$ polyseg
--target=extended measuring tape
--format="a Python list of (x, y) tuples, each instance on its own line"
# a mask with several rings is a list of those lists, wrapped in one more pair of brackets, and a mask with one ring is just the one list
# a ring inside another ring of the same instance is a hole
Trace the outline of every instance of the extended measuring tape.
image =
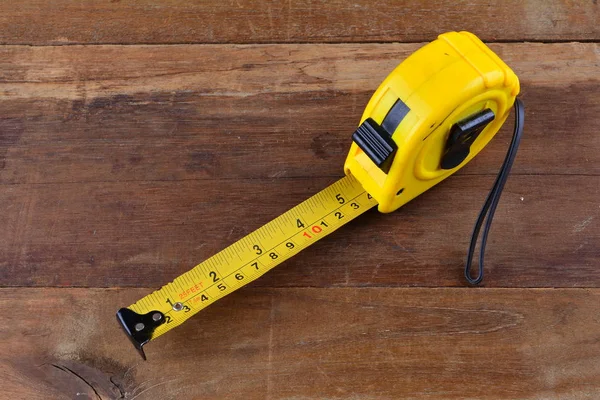
[[(353, 142), (344, 166), (345, 177), (178, 277), (172, 282), (118, 312), (117, 317), (128, 336), (144, 358), (143, 345), (181, 324), (207, 306), (245, 285), (376, 205), (381, 212), (387, 213), (395, 210), (455, 172), (473, 158), (493, 137), (507, 118), (514, 103), (516, 112), (515, 133), (505, 161), (475, 226), (467, 261), (466, 279), (478, 284), (483, 276), (483, 252), (492, 217), (516, 153), (523, 126), (523, 106), (516, 97), (519, 91), (519, 79), (505, 63), (474, 35), (466, 32), (443, 34), (411, 55), (388, 76), (372, 96), (363, 114), (360, 125), (352, 136)], [(472, 279), (469, 270), (478, 235), (486, 216), (479, 261), (479, 276)]]

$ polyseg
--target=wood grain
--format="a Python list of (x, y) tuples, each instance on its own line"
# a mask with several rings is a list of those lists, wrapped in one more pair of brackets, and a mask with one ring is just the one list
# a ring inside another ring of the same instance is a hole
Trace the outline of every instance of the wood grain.
[(415, 398), (426, 399), (594, 399), (600, 396), (600, 349), (599, 290), (565, 289), (395, 289), (391, 288), (283, 289), (243, 289), (208, 308), (181, 327), (145, 347), (149, 361), (143, 363), (114, 320), (114, 310), (146, 294), (147, 289), (20, 289), (0, 289), (0, 310), (4, 323), (0, 325), (0, 373), (6, 398), (49, 399), (170, 399), (184, 396), (191, 399), (338, 399), (342, 398), (381, 399)]
[[(0, 131), (0, 183), (42, 183), (266, 178), (286, 177), (339, 176), (350, 142), (350, 137), (372, 92), (393, 68), (420, 45), (415, 44), (347, 45), (178, 46), (6, 47), (0, 49), (5, 68), (0, 69)], [(492, 44), (492, 48), (513, 67), (521, 79), (523, 96), (527, 109), (526, 133), (513, 174), (600, 174), (600, 158), (600, 50), (598, 44)], [(460, 174), (495, 174), (506, 152), (512, 127), (508, 123), (495, 141)]]
[[(234, 1), (122, 0), (0, 2), (0, 399), (282, 399), (449, 399), (600, 399), (600, 46), (600, 6), (597, 1), (527, 0), (392, 1), (238, 0)], [(488, 245), (485, 287), (465, 289), (461, 271), (472, 225), (503, 158), (510, 138), (510, 122), (478, 158), (453, 177), (392, 214), (382, 215), (373, 210), (255, 282), (220, 301), (145, 348), (150, 360), (143, 363), (115, 321), (115, 313), (339, 178), (354, 127), (373, 90), (400, 61), (443, 31), (464, 29), (479, 34), (519, 75), (526, 108), (525, 138), (495, 218)]]
[[(331, 183), (334, 178), (304, 178), (245, 180), (216, 180), (169, 182), (9, 185), (0, 192), (0, 204), (7, 204), (7, 211), (0, 216), (0, 274), (0, 286), (86, 286), (97, 287), (128, 286), (159, 287)], [(253, 284), (266, 287), (297, 286), (323, 287), (342, 286), (463, 286), (462, 267), (473, 224), (493, 180), (492, 176), (454, 176), (394, 213), (385, 215), (372, 211), (278, 267)], [(495, 218), (488, 246), (486, 286), (508, 287), (600, 287), (598, 256), (600, 250), (600, 176), (569, 176), (517, 175), (510, 178)]]
[[(6, 205), (0, 223), (0, 284), (10, 286), (159, 286), (311, 195), (340, 176), (351, 133), (371, 92), (398, 62), (419, 45), (365, 45), (143, 46), (5, 47), (1, 83), (0, 204)], [(600, 106), (598, 44), (496, 44), (492, 47), (513, 66), (521, 78), (527, 109), (526, 136), (494, 226), (488, 251), (487, 285), (517, 287), (600, 286), (598, 204), (600, 153)], [(443, 185), (391, 216), (369, 215), (297, 257), (256, 283), (260, 286), (419, 286), (462, 285), (461, 268), (472, 224), (506, 150), (509, 134), (507, 126), (481, 156)], [(332, 254), (323, 264), (322, 254)]]
[(487, 40), (504, 41), (556, 41), (597, 40), (600, 36), (600, 8), (596, 1), (529, 0), (491, 1), (472, 0), (452, 1), (404, 1), (384, 0), (376, 2), (361, 0), (350, 2), (339, 0), (323, 2), (312, 0), (300, 0), (285, 2), (266, 0), (251, 0), (223, 1), (209, 0), (192, 2), (147, 0), (125, 1), (118, 0), (89, 2), (84, 6), (77, 0), (23, 0), (16, 7), (14, 2), (0, 2), (0, 44), (78, 44), (199, 43), (315, 42), (338, 42), (431, 41), (440, 33), (452, 30), (470, 30)]

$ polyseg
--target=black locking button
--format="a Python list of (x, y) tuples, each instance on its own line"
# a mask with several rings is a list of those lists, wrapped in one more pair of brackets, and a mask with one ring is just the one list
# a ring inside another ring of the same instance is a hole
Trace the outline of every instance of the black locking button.
[(470, 148), (473, 143), (486, 126), (496, 117), (491, 109), (485, 109), (458, 122), (453, 125), (446, 143), (446, 149), (441, 161), (441, 169), (452, 169), (458, 166), (466, 159), (470, 152)]
[(381, 125), (370, 118), (364, 121), (355, 132), (352, 137), (354, 141), (384, 173), (388, 173), (393, 161), (397, 148), (397, 144), (392, 140), (392, 135), (395, 131), (406, 115), (410, 112), (410, 108), (401, 100), (398, 98), (387, 113)]
[(389, 133), (372, 119), (368, 118), (357, 129), (352, 136), (353, 140), (378, 167), (384, 172), (388, 172), (393, 160), (393, 156), (397, 149), (397, 145), (392, 139)]

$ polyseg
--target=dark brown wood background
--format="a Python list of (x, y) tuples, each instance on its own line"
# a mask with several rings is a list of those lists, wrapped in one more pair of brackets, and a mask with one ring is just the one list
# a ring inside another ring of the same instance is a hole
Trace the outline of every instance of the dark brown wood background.
[[(306, 0), (164, 1), (152, 0), (25, 0), (0, 4), (0, 399), (599, 399), (600, 391), (600, 8), (597, 1), (318, 1)], [(113, 318), (116, 312), (339, 178), (351, 134), (373, 90), (399, 61), (441, 32), (462, 29), (474, 31), (519, 74), (526, 111), (525, 137), (494, 221), (487, 252), (487, 272), (484, 288), (467, 288), (461, 274), (472, 225), (506, 151), (512, 127), (509, 122), (482, 154), (455, 176), (389, 216), (371, 212), (147, 346), (148, 362), (142, 362)]]

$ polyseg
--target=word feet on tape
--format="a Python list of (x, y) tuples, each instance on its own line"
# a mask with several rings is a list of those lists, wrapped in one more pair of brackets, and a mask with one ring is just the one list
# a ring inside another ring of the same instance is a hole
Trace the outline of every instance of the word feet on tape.
[[(346, 176), (198, 265), (166, 285), (129, 306), (118, 311), (117, 318), (129, 338), (145, 359), (144, 345), (181, 324), (204, 308), (257, 278), (376, 205), (381, 213), (392, 212), (460, 169), (486, 146), (506, 120), (513, 105), (515, 109), (515, 130), (504, 163), (477, 219), (468, 252), (464, 276), (470, 284), (478, 284), (482, 280), (485, 243), (496, 207), (516, 154), (522, 133), (524, 113), (522, 103), (516, 97), (519, 92), (519, 79), (506, 64), (474, 35), (467, 32), (452, 32), (443, 34), (411, 55), (392, 71), (375, 92), (365, 109), (359, 126), (352, 136), (352, 143), (344, 167)], [(473, 278), (471, 271), (473, 254), (482, 226), (483, 230), (477, 275)]]

